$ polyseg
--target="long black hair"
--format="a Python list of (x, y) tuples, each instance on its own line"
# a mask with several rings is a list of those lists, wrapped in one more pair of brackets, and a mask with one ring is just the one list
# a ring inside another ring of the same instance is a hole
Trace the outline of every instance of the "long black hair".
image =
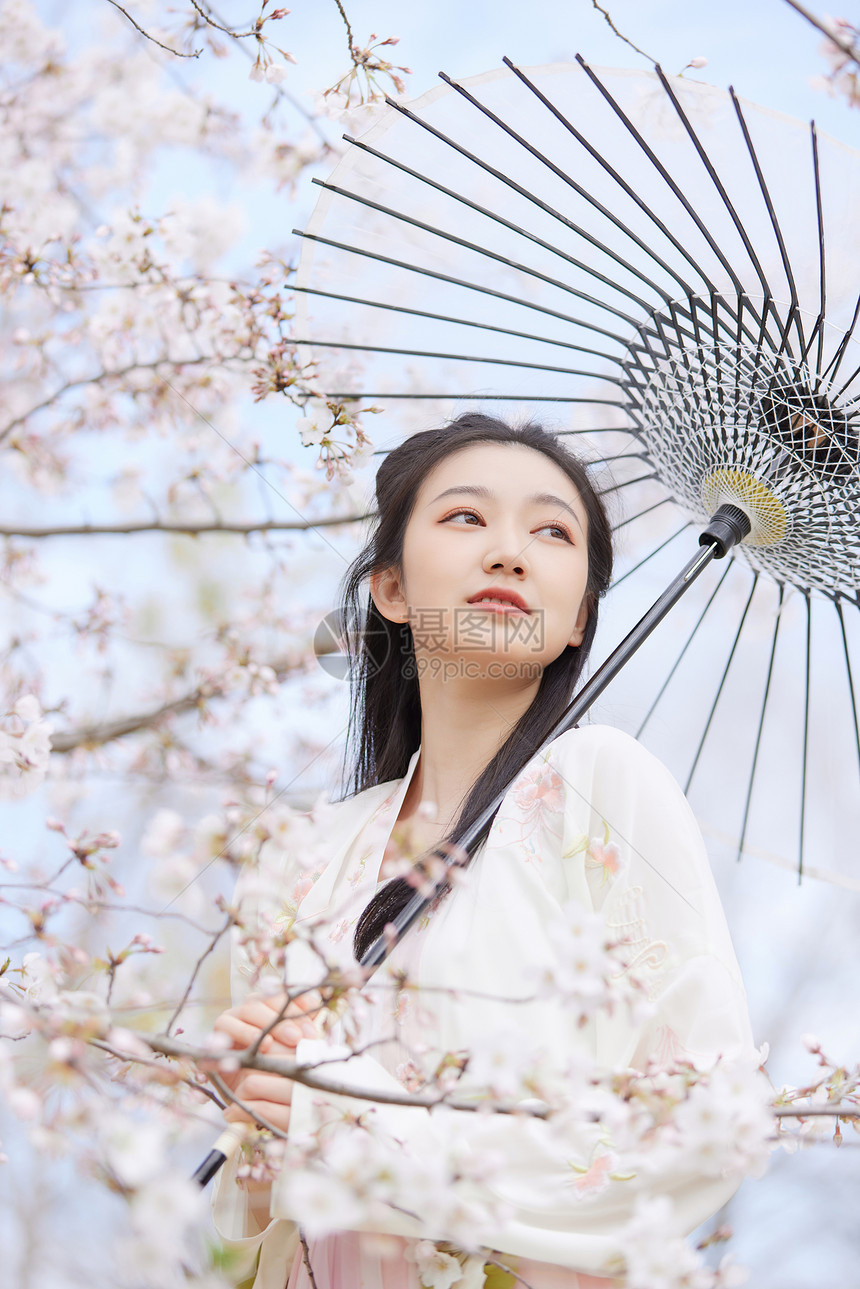
[[(583, 464), (554, 434), (532, 421), (518, 427), (479, 413), (466, 413), (445, 426), (413, 435), (386, 456), (376, 478), (377, 519), (367, 545), (349, 568), (343, 583), (340, 613), (351, 664), (352, 698), (348, 742), (354, 765), (351, 787), (353, 793), (404, 776), (421, 737), (421, 707), (410, 624), (391, 622), (380, 613), (367, 594), (366, 583), (371, 573), (401, 566), (405, 531), (420, 488), (428, 474), (446, 457), (466, 447), (481, 443), (524, 446), (542, 453), (565, 473), (577, 489), (587, 515), (588, 574), (585, 595), (588, 619), (582, 644), (567, 647), (543, 672), (537, 694), (500, 748), (473, 784), (448, 839), (461, 835), (517, 774), (543, 742), (571, 696), (585, 666), (597, 626), (599, 600), (608, 586), (612, 568), (612, 540), (608, 517)], [(396, 878), (381, 889), (364, 909), (355, 931), (354, 952), (359, 959), (415, 891), (405, 878)]]

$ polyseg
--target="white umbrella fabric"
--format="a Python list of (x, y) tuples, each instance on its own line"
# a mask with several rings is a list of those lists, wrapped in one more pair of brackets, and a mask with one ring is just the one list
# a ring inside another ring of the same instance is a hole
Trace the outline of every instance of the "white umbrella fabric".
[(741, 509), (752, 524), (747, 538), (700, 579), (696, 591), (611, 690), (612, 721), (628, 726), (671, 765), (707, 822), (731, 838), (738, 853), (764, 848), (840, 875), (851, 871), (839, 837), (860, 827), (860, 324), (860, 154), (804, 125), (707, 85), (653, 73), (592, 69), (583, 62), (520, 70), (507, 60), (505, 68), (455, 84), (449, 80), (409, 106), (395, 104), (346, 154), (328, 181), (305, 231), (297, 281), (296, 337), (306, 361), (321, 360), (326, 396), (381, 403), (405, 434), (475, 402), (508, 413), (543, 402), (587, 458), (614, 511), (626, 591), (607, 615), (616, 628), (629, 623), (695, 549), (697, 530), (725, 503)]

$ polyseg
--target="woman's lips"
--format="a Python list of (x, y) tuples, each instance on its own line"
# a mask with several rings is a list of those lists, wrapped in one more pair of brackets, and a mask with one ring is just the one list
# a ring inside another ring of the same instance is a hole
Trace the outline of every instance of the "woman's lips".
[(472, 597), (468, 602), (471, 607), (504, 614), (519, 613), (527, 615), (531, 612), (521, 597), (513, 593), (486, 591)]

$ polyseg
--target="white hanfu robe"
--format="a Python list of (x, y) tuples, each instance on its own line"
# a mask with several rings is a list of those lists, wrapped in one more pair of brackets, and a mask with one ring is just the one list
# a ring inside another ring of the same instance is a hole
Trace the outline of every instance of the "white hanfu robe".
[[(569, 731), (529, 762), (509, 788), (486, 841), (463, 881), (396, 949), (374, 980), (381, 984), (403, 970), (416, 990), (403, 991), (371, 1008), (365, 1038), (389, 1041), (326, 1071), (361, 1088), (400, 1088), (414, 1043), (465, 1053), (513, 1026), (552, 1068), (565, 1069), (580, 1054), (607, 1070), (639, 1069), (687, 1057), (698, 1066), (752, 1057), (753, 1049), (743, 985), (698, 826), (680, 789), (663, 765), (628, 735), (598, 724)], [(550, 1126), (518, 1117), (460, 1113), (461, 1121), (481, 1119), (482, 1144), (496, 1151), (500, 1164), (491, 1182), (506, 1215), (482, 1242), (538, 1289), (592, 1284), (588, 1277), (611, 1276), (620, 1254), (619, 1235), (641, 1196), (667, 1195), (673, 1202), (676, 1233), (685, 1235), (724, 1205), (739, 1183), (739, 1176), (714, 1176), (684, 1153), (662, 1169), (610, 1180), (600, 1128), (584, 1129), (579, 1159), (561, 1159)], [(298, 905), (298, 923), (329, 919), (320, 941), (333, 960), (350, 964), (356, 919), (378, 887), (383, 853), (419, 757), (418, 750), (403, 779), (371, 788), (336, 805), (329, 817), (330, 860)], [(603, 916), (614, 936), (627, 942), (627, 960), (644, 982), (653, 1007), (635, 1023), (625, 1008), (595, 1015), (582, 1026), (553, 999), (511, 1003), (534, 995), (536, 974), (552, 964), (554, 948), (545, 928), (572, 899)], [(216, 1226), (222, 1238), (257, 1258), (255, 1289), (284, 1289), (299, 1244), (283, 1175), (272, 1187), (270, 1225), (261, 1232), (247, 1215), (245, 1197), (230, 1164), (223, 1171), (214, 1203)], [(314, 1272), (319, 1289), (418, 1287), (417, 1273), (404, 1254), (397, 1271), (352, 1233), (318, 1242), (321, 1264), (337, 1268), (337, 1240), (348, 1251), (349, 1272)], [(418, 1152), (435, 1150), (435, 1113), (423, 1109), (379, 1105), (372, 1119)], [(368, 1102), (334, 1098), (295, 1083), (289, 1136), (307, 1133), (322, 1100), (359, 1113)], [(376, 1211), (368, 1227), (410, 1241), (439, 1238), (440, 1232), (392, 1209), (387, 1216)], [(250, 968), (240, 952), (234, 955), (234, 1004), (248, 991)], [(298, 1059), (319, 1055), (314, 1040), (303, 1040)], [(290, 878), (266, 899), (286, 899)], [(296, 1262), (290, 1286), (303, 1284)]]

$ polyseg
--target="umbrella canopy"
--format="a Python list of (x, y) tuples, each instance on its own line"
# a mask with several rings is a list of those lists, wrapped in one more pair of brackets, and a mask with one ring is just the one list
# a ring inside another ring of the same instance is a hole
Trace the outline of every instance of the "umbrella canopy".
[(694, 548), (696, 529), (724, 502), (748, 514), (753, 530), (725, 563), (702, 578), (699, 602), (687, 605), (621, 685), (610, 712), (664, 757), (738, 850), (763, 848), (837, 871), (841, 825), (860, 826), (860, 733), (855, 682), (860, 685), (860, 326), (860, 154), (804, 125), (700, 83), (656, 73), (593, 70), (583, 62), (521, 70), (506, 60), (506, 68), (459, 83), (447, 82), (409, 106), (396, 105), (351, 147), (327, 183), (306, 231), (297, 280), (296, 337), (325, 373), (325, 394), (382, 403), (404, 434), (461, 409), (465, 400), (494, 405), (548, 403), (586, 457), (613, 510), (631, 604)]

